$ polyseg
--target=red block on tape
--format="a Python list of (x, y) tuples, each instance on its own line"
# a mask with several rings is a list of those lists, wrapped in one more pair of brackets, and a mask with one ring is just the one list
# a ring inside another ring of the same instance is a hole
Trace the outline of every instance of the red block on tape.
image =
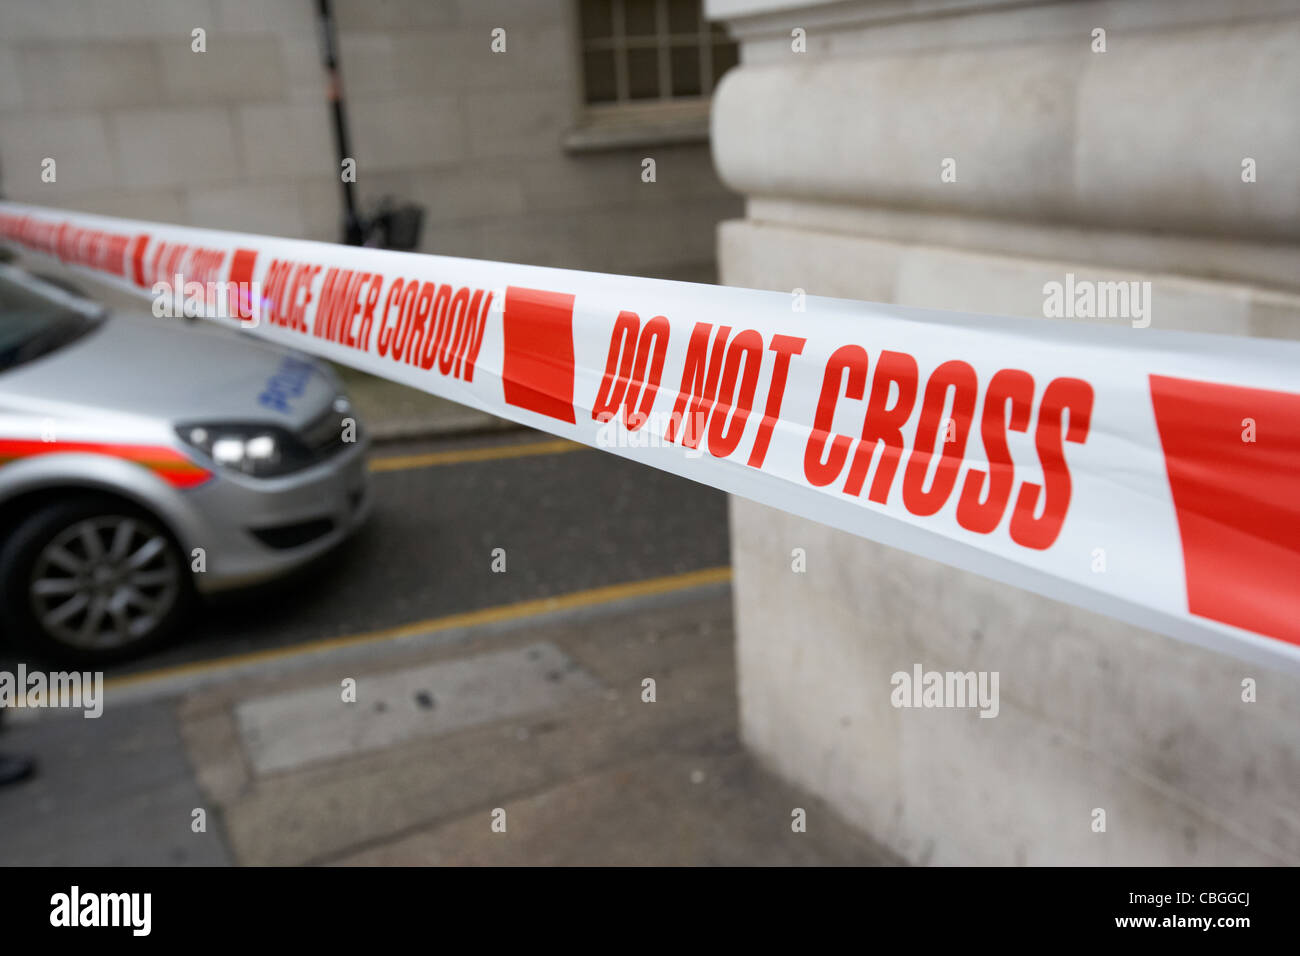
[(237, 248), (233, 253), (229, 277), (229, 282), (237, 284), (240, 288), (237, 303), (238, 313), (236, 317), (243, 319), (249, 319), (253, 317), (252, 302), (245, 299), (244, 295), (251, 285), (257, 255), (256, 251), (242, 248)]
[(575, 295), (512, 286), (507, 288), (503, 313), (504, 343), (502, 374), (505, 403), (571, 423), (577, 423), (573, 402), (575, 371), (572, 321)]
[(150, 287), (144, 274), (144, 253), (149, 241), (149, 234), (139, 234), (134, 239), (129, 251), (133, 279), (136, 285), (146, 289)]
[(1300, 645), (1300, 395), (1154, 375), (1150, 377), (1152, 400), (1182, 540), (1189, 611), (1194, 614)]

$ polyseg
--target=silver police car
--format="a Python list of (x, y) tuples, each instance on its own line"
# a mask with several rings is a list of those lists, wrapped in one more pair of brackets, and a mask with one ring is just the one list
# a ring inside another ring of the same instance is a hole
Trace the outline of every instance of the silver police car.
[(5, 636), (36, 655), (89, 664), (121, 659), (154, 647), (178, 631), (191, 597), (257, 583), (288, 572), (339, 544), (364, 521), (369, 505), (366, 437), (334, 372), (322, 363), (201, 323), (113, 312), (52, 282), (0, 263), (0, 626)]

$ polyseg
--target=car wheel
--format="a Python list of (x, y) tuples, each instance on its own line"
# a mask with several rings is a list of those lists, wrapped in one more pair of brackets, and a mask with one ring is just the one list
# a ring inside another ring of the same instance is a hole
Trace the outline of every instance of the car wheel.
[(190, 583), (181, 551), (168, 531), (152, 515), (110, 499), (86, 497), (44, 506), (20, 523), (0, 550), (0, 585), (4, 590), (3, 612), (8, 629), (22, 647), (39, 656), (83, 664), (105, 663), (133, 657), (166, 641), (176, 629), (188, 600)]

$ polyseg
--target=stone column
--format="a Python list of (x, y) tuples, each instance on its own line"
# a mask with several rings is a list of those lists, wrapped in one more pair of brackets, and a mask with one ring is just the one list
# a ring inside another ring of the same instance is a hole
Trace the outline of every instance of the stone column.
[[(977, 312), (1043, 317), (1043, 285), (1066, 278), (1151, 281), (1151, 327), (1290, 338), (1300, 333), (1300, 1), (1007, 3), (994, 0), (708, 0), (707, 9), (742, 42), (742, 62), (716, 92), (713, 119), (714, 158), (724, 182), (747, 196), (746, 216), (719, 228), (720, 268), (728, 284)], [(838, 811), (912, 862), (942, 864), (1300, 864), (1300, 681), (734, 498), (732, 512), (741, 726), (746, 744), (776, 771), (828, 800)], [(971, 711), (894, 709), (889, 676), (918, 662), (928, 670), (1000, 672), (1000, 713), (988, 720)], [(794, 547), (807, 552), (807, 572), (791, 571)], [(1255, 681), (1255, 702), (1242, 700), (1245, 680)]]

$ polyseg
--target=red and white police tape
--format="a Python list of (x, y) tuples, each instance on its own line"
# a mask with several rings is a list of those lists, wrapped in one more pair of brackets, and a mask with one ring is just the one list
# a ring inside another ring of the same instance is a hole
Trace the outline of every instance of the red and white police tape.
[(786, 294), (372, 249), (133, 221), (0, 203), (0, 239), (163, 302), (180, 276), (185, 298), (232, 305), (221, 321), (282, 345), (351, 366), (905, 550), (1239, 657), (1300, 673), (1300, 343), (934, 311), (815, 297)]

